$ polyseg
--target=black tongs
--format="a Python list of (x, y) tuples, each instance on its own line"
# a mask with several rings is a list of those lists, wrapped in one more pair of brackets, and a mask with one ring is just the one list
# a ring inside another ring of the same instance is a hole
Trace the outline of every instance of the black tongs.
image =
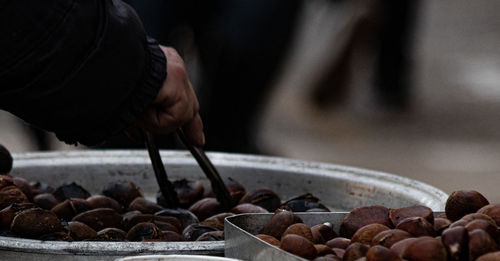
[[(218, 172), (204, 152), (203, 150), (190, 144), (181, 129), (176, 131), (176, 133), (179, 138), (189, 150), (209, 180), (210, 180), (212, 189), (217, 199), (221, 204), (224, 210), (230, 210), (233, 206), (233, 204), (231, 196)], [(155, 144), (153, 137), (149, 132), (144, 132), (145, 140), (148, 151), (153, 167), (156, 178), (161, 191), (168, 205), (174, 208), (179, 207), (179, 202), (172, 183), (168, 179), (167, 174), (160, 155), (159, 150)]]

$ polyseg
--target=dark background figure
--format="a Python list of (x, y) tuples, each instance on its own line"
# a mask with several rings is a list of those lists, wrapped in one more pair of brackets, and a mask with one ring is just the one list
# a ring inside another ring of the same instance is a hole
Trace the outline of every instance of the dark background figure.
[(413, 38), (420, 1), (406, 0), (374, 0), (367, 4), (363, 3), (359, 9), (367, 8), (350, 24), (350, 29), (345, 43), (341, 49), (337, 58), (333, 59), (324, 73), (315, 83), (316, 88), (313, 90), (312, 97), (316, 104), (322, 107), (341, 105), (349, 93), (348, 89), (351, 64), (354, 52), (359, 52), (359, 48), (366, 48), (370, 49), (375, 58), (373, 69), (373, 97), (375, 104), (385, 109), (395, 111), (405, 111), (411, 108), (413, 88), (411, 80), (413, 45)]
[[(233, 1), (229, 0), (205, 1), (190, 0), (186, 1), (150, 0), (151, 1), (129, 0), (127, 2), (136, 10), (144, 24), (147, 33), (158, 40), (162, 44), (176, 48), (182, 55), (191, 36), (196, 50), (200, 66), (199, 75), (195, 75), (200, 103), (200, 110), (203, 121), (206, 140), (205, 150), (246, 153), (261, 153), (255, 143), (257, 128), (256, 123), (263, 103), (291, 43), (295, 25), (301, 4), (300, 0), (278, 0), (274, 1), (258, 0)], [(122, 137), (118, 137), (106, 143), (104, 147), (124, 148), (133, 146)], [(160, 138), (161, 148), (170, 148), (178, 146), (178, 142), (168, 137)]]
[(408, 109), (411, 104), (412, 91), (411, 76), (411, 69), (412, 65), (411, 58), (413, 47), (413, 37), (419, 5), (419, 1), (411, 0), (391, 0), (387, 1), (380, 1), (380, 27), (378, 31), (377, 57), (376, 63), (374, 84), (376, 97), (377, 102), (388, 109), (399, 110), (399, 111)]

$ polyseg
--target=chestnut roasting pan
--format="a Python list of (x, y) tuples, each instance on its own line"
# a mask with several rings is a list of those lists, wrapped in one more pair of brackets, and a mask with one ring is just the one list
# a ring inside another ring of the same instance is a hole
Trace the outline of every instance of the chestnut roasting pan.
[[(230, 176), (242, 184), (249, 191), (253, 189), (267, 187), (278, 193), (283, 200), (308, 192), (312, 193), (333, 211), (347, 211), (360, 206), (378, 204), (393, 208), (417, 204), (428, 206), (434, 210), (442, 210), (448, 195), (439, 189), (417, 181), (394, 175), (352, 167), (272, 157), (219, 153), (207, 153), (223, 177)], [(83, 186), (92, 194), (97, 194), (109, 181), (128, 180), (137, 184), (147, 197), (154, 200), (158, 188), (147, 152), (143, 150), (113, 151), (99, 150), (101, 151), (75, 151), (14, 154), (14, 168), (11, 174), (30, 180), (38, 180), (55, 187), (68, 182), (75, 182)], [(224, 255), (224, 242), (97, 242), (93, 241), (83, 242), (59, 242), (0, 237), (0, 260), (68, 260), (113, 260), (119, 257), (150, 254), (177, 254)], [(209, 183), (189, 152), (185, 151), (162, 151), (161, 155), (170, 179), (187, 178), (202, 180), (205, 187), (209, 189)]]
[[(307, 259), (302, 258), (282, 250), (280, 248), (267, 243), (255, 237), (261, 230), (269, 220), (273, 214), (240, 214), (225, 219), (225, 237), (226, 241), (225, 248), (225, 256), (227, 257), (251, 261), (307, 261)], [(311, 227), (315, 225), (327, 222), (333, 225), (333, 228), (338, 235), (339, 229), (344, 218), (350, 212), (331, 212), (329, 213), (296, 213), (303, 221), (307, 225)], [(433, 213), (436, 216), (442, 213), (440, 210)]]

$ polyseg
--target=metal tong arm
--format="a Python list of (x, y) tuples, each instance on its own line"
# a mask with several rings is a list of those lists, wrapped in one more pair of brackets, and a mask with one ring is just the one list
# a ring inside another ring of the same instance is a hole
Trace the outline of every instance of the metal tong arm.
[(233, 207), (233, 203), (232, 198), (228, 190), (218, 172), (210, 160), (206, 155), (203, 150), (190, 144), (186, 137), (181, 129), (177, 129), (176, 133), (185, 146), (187, 147), (209, 180), (210, 180), (212, 189), (217, 199), (221, 204), (224, 210), (227, 211)]
[(159, 150), (156, 145), (152, 134), (146, 131), (143, 131), (144, 138), (146, 146), (148, 150), (149, 156), (151, 160), (153, 168), (156, 178), (158, 184), (161, 192), (166, 202), (170, 208), (177, 208), (179, 205), (179, 201), (176, 192), (172, 183), (168, 179), (166, 171), (163, 164)]

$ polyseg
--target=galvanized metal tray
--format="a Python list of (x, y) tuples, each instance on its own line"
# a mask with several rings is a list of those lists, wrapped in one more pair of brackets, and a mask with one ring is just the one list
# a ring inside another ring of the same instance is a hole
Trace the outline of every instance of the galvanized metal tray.
[[(273, 214), (241, 214), (235, 216), (229, 217), (225, 219), (225, 256), (227, 257), (245, 260), (266, 261), (303, 261), (307, 260), (282, 250), (280, 248), (267, 243), (255, 237), (268, 221)], [(332, 212), (328, 213), (296, 213), (303, 221), (309, 227), (326, 222), (333, 224), (335, 232), (339, 233), (339, 229), (342, 222), (345, 217), (349, 212)], [(437, 215), (443, 212), (435, 212), (434, 215)]]
[[(425, 205), (434, 210), (442, 210), (448, 195), (436, 188), (417, 181), (385, 173), (356, 168), (324, 163), (309, 162), (282, 158), (222, 153), (207, 153), (222, 176), (231, 176), (245, 186), (249, 190), (265, 187), (273, 189), (284, 199), (308, 192), (312, 193), (333, 210), (349, 210), (364, 205), (382, 204), (389, 207), (398, 207), (415, 204)], [(37, 180), (48, 183), (55, 187), (67, 182), (75, 182), (83, 186), (93, 194), (99, 193), (104, 185), (111, 181), (122, 180), (129, 180), (141, 187), (146, 197), (153, 199), (158, 190), (147, 151), (76, 151), (14, 154), (14, 167), (12, 174), (31, 180)], [(142, 254), (185, 254), (224, 255), (224, 242), (112, 242), (48, 242), (0, 237), (0, 255), (3, 260), (64, 260), (70, 255), (74, 260), (108, 260), (120, 257)], [(200, 179), (208, 189), (209, 183), (188, 151), (162, 151), (161, 155), (170, 179), (183, 178)]]
[[(225, 219), (225, 256), (244, 260), (267, 261), (305, 261), (308, 259), (304, 259), (282, 250), (255, 237), (268, 221), (273, 214), (241, 214), (235, 216), (229, 217)], [(328, 213), (296, 213), (303, 221), (307, 226), (312, 226), (326, 222), (329, 222), (334, 225), (334, 229), (337, 233), (342, 221), (349, 212), (332, 212)]]

